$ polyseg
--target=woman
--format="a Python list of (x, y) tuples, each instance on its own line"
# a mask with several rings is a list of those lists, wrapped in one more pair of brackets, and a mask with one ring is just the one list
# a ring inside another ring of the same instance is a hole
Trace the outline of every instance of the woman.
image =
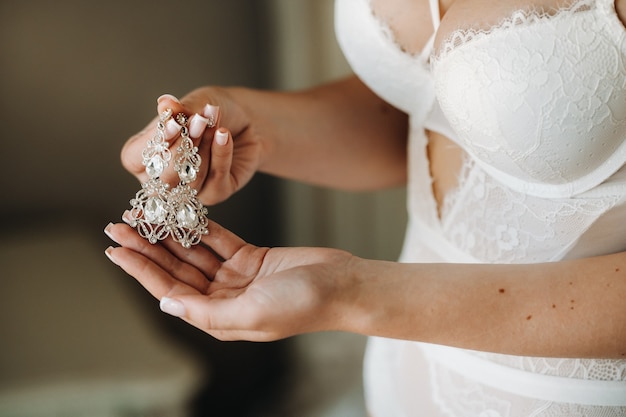
[[(179, 101), (167, 94), (158, 100), (158, 112), (169, 109), (191, 115), (190, 132), (207, 164), (195, 184), (205, 205), (222, 201), (245, 185), (256, 170), (320, 185), (346, 189), (376, 189), (408, 182), (410, 219), (400, 263), (364, 260), (338, 250), (315, 248), (261, 248), (248, 244), (213, 222), (202, 244), (188, 251), (168, 240), (153, 247), (126, 224), (108, 225), (107, 232), (121, 247), (107, 249), (107, 255), (161, 301), (161, 308), (220, 339), (272, 340), (306, 332), (340, 330), (370, 335), (364, 371), (368, 409), (372, 416), (626, 416), (626, 241), (620, 224), (626, 213), (626, 38), (626, 0), (520, 1), (446, 0), (336, 0), (337, 36), (357, 76), (302, 92), (278, 93), (236, 88), (201, 87)], [(123, 165), (142, 181), (146, 179), (140, 153), (154, 127), (130, 139), (122, 152)]]

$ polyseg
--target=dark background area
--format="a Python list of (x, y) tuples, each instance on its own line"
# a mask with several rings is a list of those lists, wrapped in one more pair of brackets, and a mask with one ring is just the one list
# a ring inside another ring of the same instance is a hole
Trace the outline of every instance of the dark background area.
[[(237, 85), (260, 88), (272, 88), (272, 46), (267, 2), (242, 0), (164, 1), (123, 1), (91, 2), (62, 0), (56, 1), (0, 1), (0, 100), (2, 155), (0, 166), (0, 232), (5, 243), (22, 236), (31, 236), (37, 245), (21, 251), (22, 260), (4, 258), (9, 252), (0, 253), (1, 298), (19, 298), (20, 318), (5, 302), (0, 309), (5, 327), (12, 327), (13, 339), (2, 341), (5, 365), (0, 364), (0, 373), (9, 379), (8, 362), (20, 361), (20, 320), (46, 321), (46, 310), (41, 303), (31, 305), (31, 291), (38, 292), (39, 279), (69, 290), (73, 285), (67, 269), (79, 253), (62, 253), (57, 267), (40, 264), (41, 274), (26, 273), (26, 268), (8, 268), (7, 264), (36, 264), (45, 258), (40, 252), (56, 246), (68, 230), (78, 230), (79, 239), (105, 248), (110, 244), (101, 231), (109, 221), (117, 221), (140, 184), (120, 167), (119, 152), (124, 142), (156, 115), (156, 98), (165, 92), (181, 96), (202, 84)], [(280, 394), (278, 388), (289, 362), (289, 341), (264, 344), (239, 342), (225, 344), (159, 312), (155, 300), (120, 270), (105, 264), (106, 276), (127, 290), (136, 306), (167, 337), (196, 358), (210, 376), (192, 398), (192, 415), (239, 416), (256, 415)], [(259, 175), (241, 192), (223, 204), (210, 208), (210, 216), (250, 241), (260, 245), (281, 245), (280, 192), (275, 179)], [(48, 323), (70, 333), (82, 330), (67, 323)], [(30, 374), (39, 377), (45, 372), (29, 369)], [(97, 293), (77, 296), (98, 298)], [(28, 287), (12, 285), (29, 281)], [(73, 345), (86, 342), (77, 337)], [(37, 339), (46, 348), (42, 334)], [(116, 336), (115, 324), (109, 331)]]

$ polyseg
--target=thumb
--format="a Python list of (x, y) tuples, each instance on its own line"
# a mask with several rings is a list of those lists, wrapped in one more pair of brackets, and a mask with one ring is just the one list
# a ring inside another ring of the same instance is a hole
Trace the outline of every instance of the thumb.
[(209, 298), (208, 296), (199, 294), (179, 294), (175, 295), (162, 297), (160, 301), (160, 308), (163, 312), (182, 319), (186, 321), (190, 324), (208, 333), (216, 331), (233, 330), (239, 330), (243, 328), (248, 328), (252, 323), (245, 323), (244, 315), (241, 306), (237, 299), (228, 298), (222, 299)]

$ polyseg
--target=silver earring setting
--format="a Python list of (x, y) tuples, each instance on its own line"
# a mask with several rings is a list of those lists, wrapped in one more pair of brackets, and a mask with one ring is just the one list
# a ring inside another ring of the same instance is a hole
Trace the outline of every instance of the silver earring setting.
[(203, 235), (208, 234), (208, 225), (207, 210), (197, 198), (197, 191), (189, 185), (196, 179), (200, 168), (201, 158), (188, 133), (188, 117), (181, 113), (176, 116), (176, 120), (181, 126), (181, 142), (177, 149), (174, 167), (181, 182), (171, 190), (168, 184), (162, 181), (160, 177), (168, 166), (172, 157), (169, 147), (169, 143), (165, 141), (165, 124), (172, 115), (172, 110), (167, 110), (160, 115), (155, 135), (147, 142), (142, 154), (146, 172), (149, 178), (131, 201), (130, 225), (138, 230), (138, 234), (153, 244), (170, 236), (184, 247), (188, 248), (199, 243)]
[(174, 168), (178, 174), (180, 182), (170, 193), (170, 203), (175, 219), (171, 226), (172, 238), (186, 248), (199, 243), (203, 235), (208, 234), (208, 225), (207, 210), (197, 198), (197, 190), (193, 189), (189, 184), (195, 180), (200, 169), (201, 157), (189, 136), (187, 116), (181, 113), (176, 118), (181, 127), (181, 143), (178, 147)]

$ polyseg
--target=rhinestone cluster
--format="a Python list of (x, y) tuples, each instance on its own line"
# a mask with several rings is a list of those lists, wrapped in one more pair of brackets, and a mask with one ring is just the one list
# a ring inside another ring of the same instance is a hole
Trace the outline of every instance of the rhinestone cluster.
[(155, 135), (148, 141), (142, 153), (143, 165), (149, 178), (131, 201), (130, 220), (131, 226), (137, 229), (139, 234), (153, 244), (170, 236), (184, 247), (188, 248), (199, 243), (203, 235), (208, 234), (208, 225), (207, 210), (197, 198), (197, 191), (190, 186), (191, 182), (195, 181), (200, 168), (201, 158), (188, 133), (188, 118), (183, 113), (176, 115), (176, 120), (181, 127), (180, 134), (181, 142), (177, 149), (174, 168), (178, 175), (180, 182), (177, 186), (170, 190), (169, 184), (162, 181), (160, 177), (168, 166), (172, 157), (168, 143), (165, 139), (165, 124), (172, 116), (172, 110), (167, 110), (160, 115)]

